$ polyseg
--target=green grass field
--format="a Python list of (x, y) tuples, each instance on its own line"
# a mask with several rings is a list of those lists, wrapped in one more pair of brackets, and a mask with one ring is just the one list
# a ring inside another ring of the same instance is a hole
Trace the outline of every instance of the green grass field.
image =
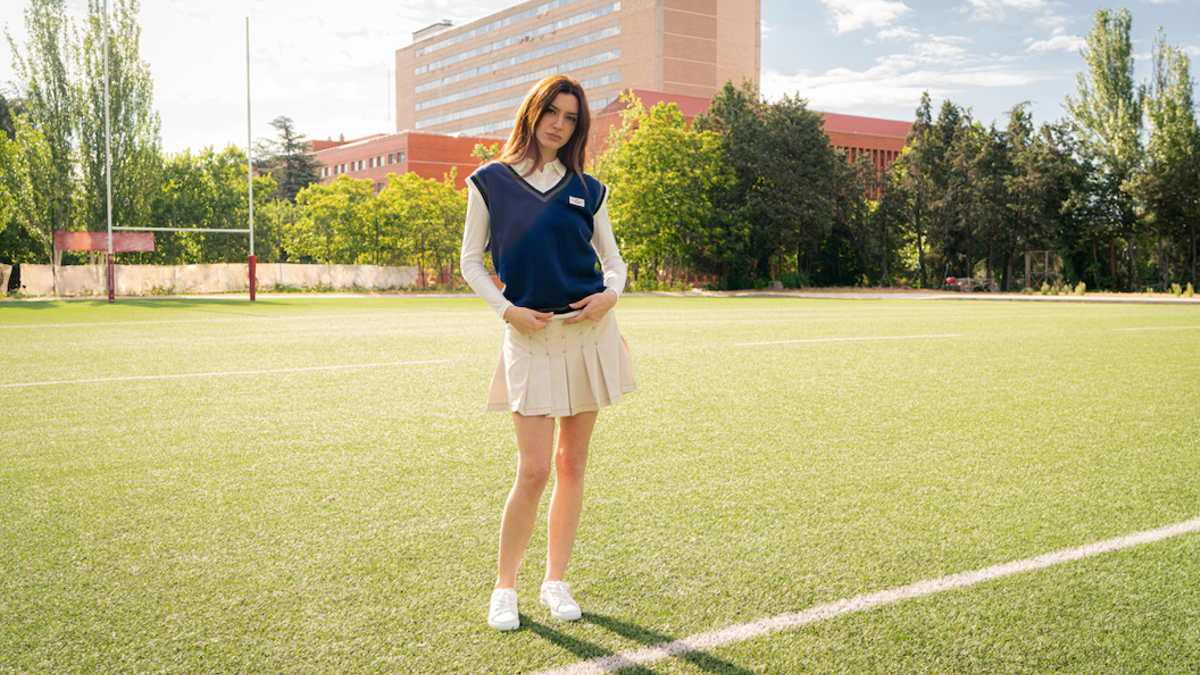
[[(555, 623), (535, 600), (545, 546), (543, 519), (519, 579), (524, 628), (502, 635), (485, 626), (500, 514), (516, 463), (509, 417), (481, 410), (503, 331), (494, 314), (475, 298), (393, 297), (362, 298), (172, 299), (0, 304), (0, 440), (0, 673), (516, 673), (549, 669), (922, 580), (993, 565), (1200, 517), (1200, 308), (1185, 306), (724, 298), (625, 298), (617, 311), (632, 350), (640, 389), (601, 416), (594, 440), (583, 524), (569, 576), (585, 620)], [(1200, 673), (1200, 535), (1187, 535), (665, 660), (622, 673)]]

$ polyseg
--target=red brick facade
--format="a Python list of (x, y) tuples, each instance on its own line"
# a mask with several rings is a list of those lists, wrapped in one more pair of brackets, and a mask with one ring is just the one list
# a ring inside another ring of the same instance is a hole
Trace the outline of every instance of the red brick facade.
[[(383, 188), (388, 174), (414, 172), (421, 177), (441, 180), (452, 167), (457, 167), (457, 188), (465, 188), (465, 179), (480, 163), (471, 153), (477, 144), (491, 145), (504, 142), (495, 138), (459, 137), (410, 132), (392, 134), (379, 134), (349, 141), (313, 141), (313, 153), (325, 166), (321, 171), (323, 184), (328, 184), (344, 173), (358, 179), (368, 178), (376, 182), (376, 192)], [(824, 129), (834, 147), (845, 151), (849, 160), (854, 161), (861, 153), (870, 153), (873, 164), (882, 171), (886, 170), (903, 150), (911, 123), (834, 113), (821, 113), (825, 119)], [(710, 100), (706, 98), (644, 90), (633, 91), (647, 108), (664, 101), (677, 103), (689, 126), (695, 117), (707, 110)], [(619, 99), (593, 114), (589, 153), (590, 161), (603, 153), (610, 128), (621, 123), (621, 105)]]
[(465, 188), (465, 179), (479, 164), (479, 160), (471, 154), (477, 144), (493, 145), (497, 139), (458, 137), (410, 132), (378, 134), (348, 141), (313, 141), (313, 154), (324, 165), (321, 169), (321, 184), (328, 185), (344, 174), (356, 179), (369, 179), (374, 180), (377, 194), (384, 187), (388, 174), (415, 173), (422, 178), (440, 180), (453, 168), (457, 167), (456, 186), (460, 189)]

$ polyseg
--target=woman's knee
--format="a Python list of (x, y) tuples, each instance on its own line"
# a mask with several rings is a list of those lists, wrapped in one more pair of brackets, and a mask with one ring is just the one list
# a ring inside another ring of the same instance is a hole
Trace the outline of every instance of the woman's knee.
[(527, 493), (540, 495), (545, 488), (549, 480), (551, 469), (549, 462), (543, 463), (521, 462), (518, 467), (516, 483), (516, 488)]
[(587, 448), (560, 447), (556, 451), (555, 466), (556, 475), (558, 480), (576, 481), (581, 482), (585, 475), (587, 460)]

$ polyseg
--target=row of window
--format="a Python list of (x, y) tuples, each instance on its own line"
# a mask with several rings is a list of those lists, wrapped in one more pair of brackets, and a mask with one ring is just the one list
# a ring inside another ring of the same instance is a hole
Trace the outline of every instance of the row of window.
[(878, 168), (885, 169), (898, 157), (900, 153), (896, 151), (862, 148), (854, 148), (843, 148), (847, 155), (847, 160), (851, 162), (855, 162), (860, 154), (868, 154), (873, 165)]
[[(420, 93), (450, 84), (493, 72), (497, 68), (497, 63), (490, 63), (422, 83), (415, 87), (415, 93)], [(603, 16), (620, 9), (620, 2), (580, 15), (580, 17), (595, 18), (599, 16)], [(523, 41), (527, 38), (516, 36), (522, 38), (515, 41), (504, 41), (508, 44), (494, 43), (480, 53), (486, 53), (504, 46)], [(428, 70), (439, 66), (445, 62), (438, 62), (425, 67)], [(560, 24), (573, 21), (579, 17), (572, 17), (551, 27), (556, 27)], [(578, 23), (582, 21), (574, 21)]]
[(418, 57), (440, 50), (461, 42), (548, 12), (554, 9), (572, 4), (579, 0), (553, 0), (535, 8), (507, 17), (481, 27), (446, 39), (425, 47), (415, 50), (414, 55)]
[(472, 58), (490, 53), (494, 51), (525, 42), (555, 31), (608, 15), (620, 9), (620, 1), (553, 23), (544, 25), (521, 34), (515, 35), (505, 39), (452, 55), (438, 61), (416, 67), (413, 73), (417, 76)]
[(419, 111), (452, 103), (469, 98), (532, 82), (536, 82), (548, 76), (581, 69), (589, 66), (620, 59), (620, 48), (581, 59), (565, 64), (553, 66), (460, 92), (421, 102), (416, 104), (415, 109)]
[[(417, 121), (415, 126), (418, 129), (501, 110), (510, 109), (519, 105), (524, 99), (524, 92), (522, 95), (517, 97), (486, 104), (463, 110), (451, 112)], [(615, 72), (580, 82), (585, 90), (594, 87), (617, 82), (621, 79), (620, 71)]]
[[(491, 133), (511, 128), (514, 123), (514, 119), (509, 118), (504, 120), (474, 127), (454, 132), (467, 136), (474, 136)], [(616, 99), (616, 97), (610, 97), (589, 101), (589, 109), (594, 110), (601, 109)]]
[(405, 162), (405, 152), (391, 153), (385, 156), (372, 157), (345, 163), (322, 167), (321, 174), (322, 178), (378, 167)]

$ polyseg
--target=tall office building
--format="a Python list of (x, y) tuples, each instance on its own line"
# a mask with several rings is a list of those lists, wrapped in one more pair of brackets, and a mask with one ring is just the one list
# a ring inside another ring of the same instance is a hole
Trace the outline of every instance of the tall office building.
[(592, 110), (602, 110), (625, 90), (638, 89), (705, 98), (711, 97), (728, 79), (739, 85), (744, 78), (758, 83), (760, 64), (760, 0), (532, 0), (465, 25), (435, 24), (413, 34), (413, 44), (396, 51), (396, 130), (501, 138), (510, 132), (515, 110), (533, 84), (550, 74), (567, 73), (585, 85)]

